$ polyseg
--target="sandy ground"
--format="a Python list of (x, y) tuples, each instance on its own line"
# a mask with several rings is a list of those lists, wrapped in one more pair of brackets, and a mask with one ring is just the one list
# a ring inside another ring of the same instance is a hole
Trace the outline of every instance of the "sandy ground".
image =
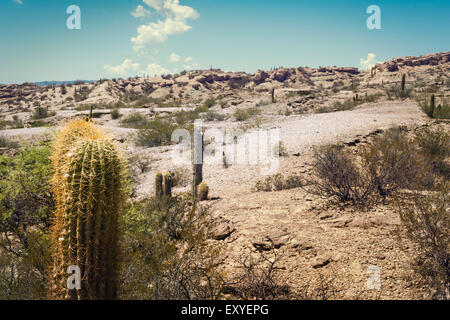
[[(328, 202), (306, 193), (302, 188), (275, 192), (254, 192), (254, 186), (257, 181), (264, 178), (258, 165), (232, 165), (226, 168), (221, 163), (214, 165), (204, 164), (204, 179), (210, 186), (210, 195), (213, 200), (207, 202), (216, 217), (225, 220), (234, 232), (225, 240), (227, 256), (226, 261), (229, 268), (233, 268), (235, 259), (243, 252), (254, 250), (257, 243), (265, 243), (269, 238), (280, 244), (280, 250), (285, 252), (281, 264), (283, 268), (282, 276), (296, 291), (305, 283), (315, 283), (320, 275), (332, 280), (337, 293), (336, 298), (353, 299), (357, 298), (416, 299), (423, 297), (423, 289), (417, 286), (408, 255), (400, 249), (392, 234), (399, 222), (397, 214), (388, 207), (381, 206), (365, 212), (326, 206)], [(356, 139), (362, 141), (375, 130), (402, 125), (413, 127), (424, 124), (427, 120), (416, 104), (411, 102), (386, 102), (367, 104), (355, 110), (332, 113), (268, 117), (261, 125), (261, 129), (279, 128), (281, 140), (289, 155), (279, 158), (279, 172), (284, 174), (308, 174), (311, 152), (311, 147), (331, 143), (350, 142)], [(174, 191), (187, 191), (191, 169), (191, 165), (177, 166), (172, 159), (173, 146), (150, 148), (135, 147), (131, 138), (135, 130), (109, 126), (105, 128), (119, 140), (126, 141), (123, 145), (132, 163), (144, 163), (142, 171), (135, 173), (137, 197), (142, 197), (153, 193), (153, 179), (156, 171), (178, 170), (186, 176), (186, 185), (179, 187)], [(52, 133), (52, 129), (40, 128), (2, 130), (4, 136), (26, 139)], [(368, 269), (372, 265), (380, 269), (382, 290), (367, 290)], [(225, 129), (236, 128), (240, 123), (228, 121), (204, 123), (205, 127)], [(271, 105), (263, 107), (269, 110)]]

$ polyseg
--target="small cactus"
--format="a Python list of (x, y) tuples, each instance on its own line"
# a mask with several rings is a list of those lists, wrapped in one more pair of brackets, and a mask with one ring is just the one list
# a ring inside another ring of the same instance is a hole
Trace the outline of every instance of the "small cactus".
[(272, 103), (276, 103), (275, 96), (275, 88), (272, 88), (271, 93), (271, 99)]
[(172, 192), (173, 182), (173, 178), (171, 173), (169, 172), (168, 172), (163, 176), (162, 187), (164, 196), (170, 197)]
[(401, 86), (401, 91), (404, 92), (405, 92), (406, 76), (405, 74), (402, 75)]
[(197, 197), (199, 201), (204, 201), (208, 199), (209, 188), (207, 184), (204, 181), (197, 186)]
[(158, 171), (155, 176), (154, 182), (155, 192), (155, 196), (156, 198), (160, 198), (163, 194), (163, 175), (161, 171)]

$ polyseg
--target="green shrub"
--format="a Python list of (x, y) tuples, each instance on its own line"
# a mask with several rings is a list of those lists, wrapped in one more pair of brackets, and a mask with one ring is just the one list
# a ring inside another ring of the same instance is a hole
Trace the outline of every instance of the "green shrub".
[(205, 119), (208, 121), (221, 121), (225, 120), (225, 116), (219, 113), (209, 110), (206, 114)]
[(216, 99), (212, 98), (208, 98), (203, 104), (203, 106), (204, 106), (208, 109), (212, 107), (216, 104)]
[(255, 185), (255, 191), (262, 191), (267, 192), (284, 190), (298, 188), (303, 186), (303, 182), (301, 180), (299, 176), (295, 175), (284, 176), (281, 174), (277, 174), (266, 177), (265, 179), (258, 181)]
[(16, 148), (19, 146), (18, 142), (9, 138), (5, 137), (1, 135), (0, 136), (0, 148), (7, 148), (11, 149)]
[[(34, 147), (26, 147), (22, 149), (14, 156), (8, 157), (0, 156), (0, 299), (45, 299), (48, 276), (48, 267), (50, 260), (50, 242), (49, 233), (54, 207), (54, 202), (50, 190), (49, 180), (51, 175), (50, 148), (45, 145)], [(13, 243), (7, 240), (14, 239)]]
[(450, 155), (450, 136), (448, 132), (441, 128), (436, 130), (433, 130), (427, 127), (426, 129), (418, 133), (415, 138), (415, 142), (419, 147), (421, 152), (427, 160), (431, 165), (435, 173), (445, 178), (450, 179), (450, 167), (446, 160)]
[(115, 120), (120, 118), (123, 115), (119, 112), (121, 111), (117, 108), (114, 108), (111, 112), (111, 118)]
[(156, 120), (149, 121), (139, 129), (137, 136), (137, 143), (141, 146), (152, 147), (164, 145), (167, 145), (171, 143), (171, 137), (174, 130), (179, 127), (164, 119), (154, 119)]
[(159, 199), (151, 198), (131, 205), (124, 219), (125, 232), (124, 247), (125, 268), (122, 279), (123, 288), (122, 295), (124, 299), (149, 299), (153, 300), (184, 299), (188, 300), (197, 299), (217, 299), (222, 297), (222, 272), (220, 268), (221, 250), (221, 245), (210, 242), (209, 236), (214, 226), (209, 210), (195, 206), (190, 195)]
[(361, 148), (362, 169), (378, 195), (383, 196), (392, 195), (392, 193), (402, 188), (417, 189), (423, 188), (428, 189), (432, 187), (435, 179), (431, 171), (431, 164), (423, 155), (413, 140), (408, 138), (405, 132), (400, 128), (394, 128), (386, 131), (383, 135), (377, 137), (369, 144)]
[(143, 115), (139, 113), (133, 113), (122, 119), (121, 122), (122, 126), (129, 128), (141, 129), (144, 128), (149, 124), (149, 120)]
[(348, 99), (343, 102), (339, 101), (337, 101), (331, 106), (322, 106), (316, 109), (314, 113), (325, 113), (342, 111), (351, 110), (355, 108), (357, 106), (366, 103), (370, 103), (378, 101), (382, 94), (378, 93), (366, 95), (362, 98), (358, 97), (358, 94), (351, 99)]
[(398, 99), (405, 100), (403, 99), (411, 98), (413, 95), (413, 90), (410, 88), (404, 89), (403, 91), (401, 85), (394, 85), (390, 87), (389, 86), (386, 90), (386, 93), (388, 97), (389, 100)]
[(244, 121), (248, 120), (253, 116), (261, 114), (261, 110), (255, 107), (247, 109), (237, 109), (234, 115), (236, 120), (239, 121)]
[(442, 97), (437, 101), (436, 97), (433, 93), (430, 97), (426, 96), (417, 96), (416, 100), (422, 110), (428, 117), (436, 119), (450, 119), (450, 105), (448, 99)]

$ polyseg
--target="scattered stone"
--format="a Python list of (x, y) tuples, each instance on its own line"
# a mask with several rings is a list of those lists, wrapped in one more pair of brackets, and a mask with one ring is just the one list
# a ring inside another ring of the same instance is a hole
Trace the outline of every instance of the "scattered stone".
[(329, 264), (332, 260), (331, 256), (327, 255), (323, 255), (315, 258), (312, 262), (312, 266), (314, 269), (321, 268)]
[(212, 229), (211, 234), (211, 238), (215, 240), (224, 240), (226, 239), (236, 230), (233, 224), (229, 221), (223, 220), (224, 221), (220, 222)]
[(252, 245), (259, 251), (268, 251), (274, 249), (278, 249), (282, 246), (286, 244), (286, 243), (289, 239), (289, 234), (284, 232), (274, 232), (274, 233), (266, 236), (260, 240), (258, 241), (253, 242)]

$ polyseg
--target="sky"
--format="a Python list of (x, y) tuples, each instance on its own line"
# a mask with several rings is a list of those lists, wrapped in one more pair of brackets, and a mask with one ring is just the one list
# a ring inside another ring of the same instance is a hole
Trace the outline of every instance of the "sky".
[[(450, 51), (450, 0), (405, 1), (401, 0), (382, 1), (334, 0), (112, 0), (0, 0), (0, 83), (17, 83), (43, 81), (93, 80), (97, 79), (175, 73), (185, 70), (217, 68), (227, 71), (244, 71), (252, 73), (259, 69), (267, 70), (274, 67), (323, 66), (348, 66), (362, 68), (400, 56), (421, 55), (436, 52)], [(368, 29), (367, 20), (376, 12), (366, 10), (372, 5), (377, 5), (380, 11), (380, 29)], [(80, 9), (80, 15), (71, 9), (67, 14), (68, 8), (75, 5)]]

